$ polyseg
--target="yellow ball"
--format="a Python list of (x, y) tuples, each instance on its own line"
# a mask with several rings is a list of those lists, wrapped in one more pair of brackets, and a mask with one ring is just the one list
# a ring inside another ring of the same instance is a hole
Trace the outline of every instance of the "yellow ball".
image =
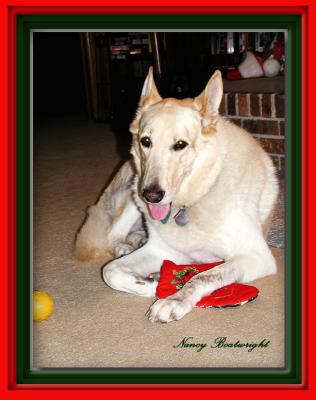
[(47, 292), (41, 291), (34, 291), (33, 294), (33, 320), (36, 321), (41, 321), (47, 319), (52, 313), (54, 309), (54, 302), (52, 298)]

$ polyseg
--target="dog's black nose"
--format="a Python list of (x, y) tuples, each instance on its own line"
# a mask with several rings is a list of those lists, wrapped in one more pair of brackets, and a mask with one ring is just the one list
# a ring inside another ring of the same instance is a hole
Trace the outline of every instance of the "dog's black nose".
[(143, 196), (148, 202), (153, 203), (159, 203), (163, 198), (165, 194), (165, 191), (161, 190), (160, 186), (155, 184), (144, 189), (143, 194)]

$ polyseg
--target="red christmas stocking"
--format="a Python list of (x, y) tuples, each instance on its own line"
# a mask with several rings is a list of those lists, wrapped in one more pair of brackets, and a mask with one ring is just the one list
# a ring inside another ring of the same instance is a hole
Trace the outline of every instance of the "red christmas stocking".
[[(165, 260), (161, 268), (160, 279), (156, 291), (156, 295), (158, 299), (164, 298), (174, 293), (185, 285), (185, 283), (195, 275), (199, 273), (213, 268), (218, 265), (219, 265), (225, 262), (221, 261), (209, 264), (199, 264), (177, 265), (171, 261)], [(231, 307), (244, 304), (258, 297), (259, 291), (256, 287), (248, 285), (236, 283), (234, 283), (217, 290), (210, 295), (203, 298), (196, 304), (196, 307)]]

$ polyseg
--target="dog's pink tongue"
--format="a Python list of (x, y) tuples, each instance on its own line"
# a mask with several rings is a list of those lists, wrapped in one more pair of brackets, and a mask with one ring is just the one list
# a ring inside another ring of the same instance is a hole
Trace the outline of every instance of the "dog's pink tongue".
[(171, 206), (169, 202), (169, 204), (161, 205), (150, 203), (148, 205), (152, 218), (156, 220), (161, 220), (165, 219), (170, 210)]

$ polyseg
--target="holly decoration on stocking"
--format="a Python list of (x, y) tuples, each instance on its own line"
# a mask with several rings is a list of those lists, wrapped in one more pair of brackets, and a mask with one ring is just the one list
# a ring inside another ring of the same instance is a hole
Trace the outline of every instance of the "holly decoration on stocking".
[(174, 270), (172, 271), (174, 276), (175, 276), (175, 279), (171, 281), (171, 284), (176, 285), (177, 290), (181, 289), (188, 280), (191, 279), (192, 276), (197, 274), (200, 272), (195, 268), (190, 266), (180, 271)]

